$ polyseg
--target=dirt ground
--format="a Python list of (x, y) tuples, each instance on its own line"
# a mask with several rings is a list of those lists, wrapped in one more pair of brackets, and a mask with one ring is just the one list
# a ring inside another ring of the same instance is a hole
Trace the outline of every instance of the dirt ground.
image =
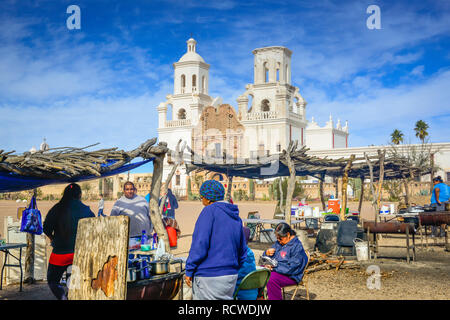
[[(443, 244), (443, 238), (439, 238), (436, 244), (432, 239), (428, 240), (428, 248), (420, 248), (420, 237), (416, 237), (416, 261), (407, 264), (406, 259), (405, 237), (398, 235), (383, 236), (379, 243), (379, 251), (377, 260), (361, 263), (359, 269), (324, 270), (315, 272), (307, 276), (311, 300), (408, 300), (412, 299), (427, 300), (450, 300), (450, 252), (445, 251)], [(178, 241), (177, 249), (172, 252), (177, 257), (188, 257), (194, 225), (202, 208), (201, 202), (180, 201), (178, 210), (176, 210), (176, 218), (181, 230), (182, 234)], [(41, 281), (34, 284), (24, 284), (23, 292), (19, 292), (19, 285), (12, 285), (5, 287), (0, 293), (0, 300), (55, 300), (45, 281)], [(272, 218), (276, 203), (262, 202), (238, 202), (241, 218), (246, 218), (249, 211), (259, 211), (261, 218)], [(3, 233), (4, 216), (12, 216), (16, 222), (16, 209), (24, 204), (11, 201), (1, 200), (0, 205), (0, 234)], [(38, 206), (44, 218), (49, 209), (57, 202), (53, 201), (39, 201)], [(366, 219), (373, 218), (373, 210), (368, 202), (364, 202), (361, 215)], [(379, 269), (381, 277), (377, 283), (375, 274), (369, 275), (366, 271), (369, 266)], [(109, 214), (114, 202), (105, 200), (105, 213)], [(250, 245), (254, 252), (257, 260), (262, 253), (261, 248)], [(93, 212), (97, 213), (97, 202), (86, 202), (91, 208)], [(305, 290), (299, 290), (295, 299), (305, 299)], [(356, 209), (358, 204), (351, 202), (349, 206), (350, 210)], [(307, 240), (314, 244), (314, 237)]]

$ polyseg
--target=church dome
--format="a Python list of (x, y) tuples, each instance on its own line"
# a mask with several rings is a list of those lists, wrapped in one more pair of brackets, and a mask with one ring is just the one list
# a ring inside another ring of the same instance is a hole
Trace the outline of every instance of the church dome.
[(198, 54), (195, 52), (188, 52), (182, 56), (178, 62), (194, 61), (197, 62), (205, 62), (203, 58)]
[(197, 42), (192, 38), (190, 38), (187, 42), (187, 52), (182, 56), (178, 62), (185, 62), (189, 61), (189, 62), (193, 61), (196, 62), (201, 62), (205, 63), (204, 59), (197, 53), (196, 52), (196, 44)]

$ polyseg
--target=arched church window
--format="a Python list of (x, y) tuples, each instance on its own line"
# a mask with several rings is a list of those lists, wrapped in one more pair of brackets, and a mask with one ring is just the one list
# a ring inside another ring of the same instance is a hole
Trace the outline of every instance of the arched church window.
[(281, 66), (279, 62), (277, 63), (276, 76), (276, 81), (280, 81), (280, 68)]
[(192, 92), (195, 92), (197, 87), (197, 82), (196, 75), (193, 75), (192, 78)]
[(178, 118), (179, 120), (183, 120), (186, 119), (186, 110), (184, 108), (180, 108), (182, 109), (179, 109), (178, 114)]
[(186, 82), (186, 78), (184, 74), (182, 74), (181, 77), (181, 93), (184, 93), (185, 92)]
[(263, 101), (262, 99), (261, 106), (261, 110), (262, 112), (266, 112), (270, 111), (270, 104), (269, 100), (265, 99)]
[(204, 75), (202, 78), (202, 93), (206, 93), (206, 78)]

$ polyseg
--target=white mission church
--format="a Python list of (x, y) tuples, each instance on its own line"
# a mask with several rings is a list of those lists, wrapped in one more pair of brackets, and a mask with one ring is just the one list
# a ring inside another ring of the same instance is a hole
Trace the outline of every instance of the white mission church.
[[(306, 145), (310, 149), (309, 154), (321, 157), (338, 158), (352, 155), (361, 156), (365, 153), (374, 154), (378, 149), (386, 146), (348, 148), (349, 127), (347, 121), (343, 127), (339, 119), (335, 125), (331, 115), (328, 122), (322, 127), (315, 122), (313, 116), (311, 121), (306, 120), (306, 100), (301, 96), (299, 88), (291, 83), (291, 62), (292, 52), (287, 48), (279, 46), (266, 47), (253, 50), (254, 60), (254, 83), (247, 85), (237, 100), (238, 110), (222, 102), (220, 97), (209, 96), (209, 66), (197, 52), (197, 42), (192, 38), (187, 41), (187, 51), (174, 65), (174, 87), (173, 94), (168, 94), (165, 101), (158, 105), (158, 140), (167, 142), (170, 149), (174, 150), (179, 139), (183, 139), (198, 154), (221, 157), (224, 152), (234, 157), (255, 159), (259, 156), (278, 153), (287, 147), (291, 140), (297, 140), (300, 146)], [(442, 172), (438, 172), (447, 182), (450, 178), (450, 143), (432, 144), (440, 151), (434, 160), (441, 165)], [(184, 166), (180, 166), (172, 181), (172, 190), (181, 196), (186, 195), (187, 177)], [(171, 168), (166, 159), (163, 176), (165, 182)]]

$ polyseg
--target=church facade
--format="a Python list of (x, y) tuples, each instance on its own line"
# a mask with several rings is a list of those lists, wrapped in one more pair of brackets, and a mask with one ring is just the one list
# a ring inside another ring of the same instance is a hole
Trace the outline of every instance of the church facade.
[[(306, 115), (307, 102), (301, 94), (300, 89), (293, 84), (291, 70), (292, 52), (287, 48), (279, 46), (264, 47), (253, 50), (254, 60), (254, 81), (246, 86), (236, 100), (237, 110), (228, 104), (224, 104), (220, 97), (209, 96), (209, 72), (210, 66), (197, 52), (197, 42), (192, 38), (187, 41), (187, 50), (178, 61), (173, 64), (174, 72), (174, 82), (173, 93), (166, 95), (166, 100), (158, 105), (158, 140), (167, 142), (170, 149), (175, 150), (178, 140), (183, 139), (195, 153), (202, 157), (195, 161), (205, 161), (221, 163), (235, 159), (248, 159), (256, 162), (265, 156), (279, 153), (288, 146), (290, 141), (298, 140), (299, 147), (304, 146), (310, 148), (309, 155), (332, 158), (348, 157), (352, 154), (359, 156), (376, 154), (377, 149), (385, 149), (387, 146), (355, 147), (349, 148), (349, 128), (347, 120), (343, 126), (338, 118), (336, 124), (331, 115), (325, 125), (321, 127), (313, 118), (308, 122)], [(433, 144), (433, 149), (436, 154), (435, 160), (441, 169), (435, 175), (441, 175), (446, 182), (450, 181), (450, 143)], [(180, 165), (171, 182), (171, 189), (180, 196), (186, 196), (188, 178), (184, 166)], [(171, 170), (171, 165), (166, 161), (164, 165), (163, 182)]]
[[(315, 121), (308, 122), (306, 118), (306, 107), (307, 103), (300, 93), (300, 89), (291, 83), (291, 62), (292, 52), (287, 48), (279, 46), (260, 48), (253, 50), (254, 60), (254, 82), (247, 85), (237, 100), (237, 111), (231, 106), (223, 103), (220, 97), (209, 96), (209, 65), (197, 52), (197, 42), (192, 38), (187, 41), (187, 51), (174, 65), (174, 92), (166, 96), (166, 100), (158, 105), (158, 140), (167, 142), (170, 149), (174, 150), (179, 139), (186, 141), (190, 148), (210, 161), (227, 161), (226, 158), (247, 158), (256, 161), (262, 157), (280, 152), (287, 147), (290, 141), (297, 140), (300, 146), (305, 145), (312, 149), (344, 148), (348, 146), (348, 124), (342, 127), (339, 120), (335, 127), (331, 116), (325, 127), (320, 127)], [(187, 176), (184, 169), (181, 165), (172, 180), (171, 188), (183, 197), (186, 193)], [(164, 167), (163, 182), (170, 172), (170, 164), (166, 162)]]

